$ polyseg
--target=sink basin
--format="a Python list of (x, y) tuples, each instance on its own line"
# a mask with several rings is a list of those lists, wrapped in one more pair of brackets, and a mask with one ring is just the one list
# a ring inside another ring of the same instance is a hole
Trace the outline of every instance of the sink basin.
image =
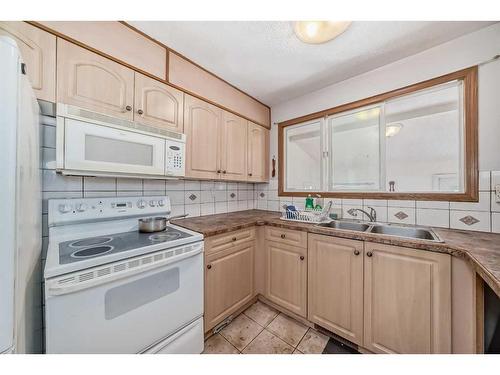
[(332, 228), (356, 231), (366, 231), (370, 226), (370, 225), (362, 223), (351, 222), (339, 221), (330, 221), (332, 222), (318, 224), (319, 226)]
[(416, 228), (385, 225), (377, 225), (370, 228), (370, 233), (389, 235), (410, 238), (421, 239), (435, 241), (441, 241), (431, 230), (420, 228)]

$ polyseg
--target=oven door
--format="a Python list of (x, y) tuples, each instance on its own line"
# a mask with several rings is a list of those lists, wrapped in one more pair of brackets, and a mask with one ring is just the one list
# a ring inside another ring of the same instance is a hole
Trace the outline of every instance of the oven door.
[[(105, 272), (112, 272), (105, 277), (109, 282), (100, 283), (89, 281), (88, 270), (80, 272), (76, 275), (70, 274), (47, 280), (45, 285), (46, 353), (139, 353), (161, 342), (201, 317), (203, 313), (203, 253), (198, 251), (194, 254), (183, 254), (180, 260), (167, 263), (153, 268), (148, 257), (152, 259), (159, 253), (152, 254), (124, 261), (130, 264), (123, 267), (124, 262), (108, 265), (109, 271), (101, 266), (92, 271), (96, 276)], [(75, 283), (67, 287), (61, 286), (61, 281), (76, 276), (77, 280), (88, 280)], [(112, 268), (127, 269), (117, 272), (121, 278), (113, 280)], [(132, 268), (134, 262), (140, 266)], [(198, 341), (203, 340), (202, 333)], [(80, 285), (87, 285), (82, 290)], [(140, 270), (149, 267), (147, 271)]]
[(64, 168), (68, 170), (136, 174), (165, 175), (165, 139), (116, 128), (99, 125), (77, 120), (66, 118), (64, 131)]

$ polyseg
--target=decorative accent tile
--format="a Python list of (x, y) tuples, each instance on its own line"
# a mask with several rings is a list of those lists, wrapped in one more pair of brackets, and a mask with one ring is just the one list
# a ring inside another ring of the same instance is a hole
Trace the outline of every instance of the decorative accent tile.
[[(450, 228), (454, 229), (471, 230), (489, 232), (491, 231), (490, 225), (491, 219), (491, 212), (475, 211), (451, 210), (450, 213)], [(467, 218), (469, 216), (472, 218)]]
[(407, 214), (401, 211), (398, 212), (393, 215), (400, 220), (403, 220), (407, 218), (408, 216)]
[(387, 213), (388, 222), (394, 223), (405, 224), (415, 224), (415, 209), (413, 208), (390, 207), (389, 207), (388, 206)]
[(188, 198), (192, 201), (196, 200), (197, 196), (194, 194), (190, 194)]
[(459, 219), (460, 221), (469, 226), (477, 223), (481, 221), (472, 216), (468, 215), (468, 216), (463, 217)]
[(262, 192), (258, 195), (262, 198), (266, 197), (265, 196), (265, 193), (263, 192)]
[(237, 195), (233, 192), (229, 194), (230, 198), (234, 199), (236, 196)]

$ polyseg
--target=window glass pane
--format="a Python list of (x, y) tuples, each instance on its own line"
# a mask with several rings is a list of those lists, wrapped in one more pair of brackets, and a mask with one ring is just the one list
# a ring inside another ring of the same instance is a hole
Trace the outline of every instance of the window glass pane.
[(285, 143), (286, 191), (321, 191), (321, 166), (322, 146), (321, 142), (322, 120), (317, 120), (308, 123), (291, 126), (285, 128)]
[(463, 159), (461, 151), (462, 147), (462, 86), (460, 82), (455, 81), (386, 102), (385, 109), (386, 131), (386, 186), (389, 191), (410, 192), (456, 192), (463, 191), (463, 176), (462, 171)]
[(364, 108), (345, 115), (328, 118), (328, 129), (330, 140), (329, 153), (330, 157), (329, 170), (330, 175), (329, 184), (329, 190), (345, 190), (368, 191), (380, 190), (380, 144), (379, 140), (381, 111), (380, 107)]

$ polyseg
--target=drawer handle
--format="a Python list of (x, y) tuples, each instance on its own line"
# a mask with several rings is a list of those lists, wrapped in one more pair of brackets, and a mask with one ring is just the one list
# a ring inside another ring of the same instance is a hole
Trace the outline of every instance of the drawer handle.
[(126, 111), (131, 111), (132, 109), (133, 108), (129, 105), (128, 105), (125, 107)]
[(302, 254), (300, 257), (300, 260), (304, 260), (305, 258)]
[(225, 174), (227, 173), (226, 170), (223, 170), (222, 173)]
[(212, 267), (212, 266), (210, 263), (208, 266), (207, 264), (207, 269), (211, 269)]
[(234, 237), (233, 236), (232, 241), (236, 241), (237, 239), (238, 238)]
[(247, 175), (251, 177), (252, 175), (252, 173), (247, 173), (249, 174)]
[(367, 252), (367, 256), (370, 257), (372, 257), (373, 253), (371, 252)]
[(143, 110), (140, 109), (136, 112), (140, 115), (142, 115), (144, 113)]
[(286, 235), (285, 234), (281, 234), (280, 238), (281, 237), (283, 239), (285, 239)]
[(360, 254), (359, 250), (354, 250), (354, 255), (357, 256)]
[(217, 173), (220, 174), (221, 172), (221, 170), (217, 170)]

